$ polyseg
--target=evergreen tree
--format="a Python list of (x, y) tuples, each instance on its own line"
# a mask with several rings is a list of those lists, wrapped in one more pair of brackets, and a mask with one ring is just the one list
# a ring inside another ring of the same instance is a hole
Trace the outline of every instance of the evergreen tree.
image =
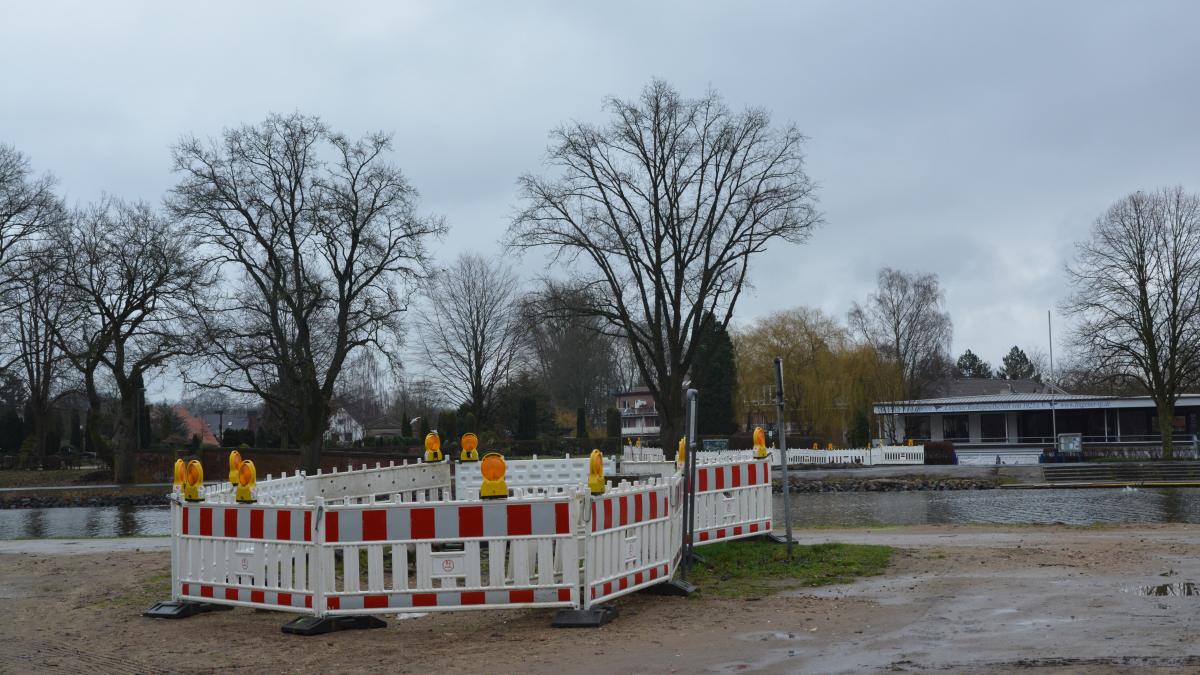
[(0, 452), (7, 454), (16, 454), (20, 449), (25, 437), (24, 423), (15, 409), (6, 407), (0, 414)]
[(980, 358), (970, 350), (968, 348), (958, 359), (956, 365), (957, 376), (961, 378), (988, 378), (992, 377), (992, 370), (989, 364)]
[(443, 442), (450, 442), (458, 439), (457, 430), (457, 416), (454, 411), (448, 410), (438, 412), (437, 424), (437, 428), (439, 435)]
[(70, 419), (69, 442), (75, 453), (82, 451), (82, 431), (79, 411), (76, 409), (72, 409)]
[(619, 410), (613, 407), (606, 409), (606, 434), (609, 439), (620, 439), (622, 434), (621, 420)]
[(533, 440), (537, 438), (538, 426), (538, 409), (536, 396), (524, 395), (518, 400), (515, 436), (516, 440)]
[(699, 391), (697, 430), (700, 435), (724, 435), (736, 432), (737, 428), (734, 409), (734, 394), (737, 384), (733, 345), (727, 330), (710, 314), (706, 314), (699, 334), (695, 360), (691, 370), (691, 387)]
[(576, 413), (576, 438), (588, 438), (588, 432), (586, 420), (586, 412), (584, 407), (578, 407)]
[(463, 421), (461, 427), (462, 433), (479, 433), (477, 419), (473, 413), (467, 412), (463, 417)]
[(425, 437), (431, 432), (428, 416), (422, 416), (419, 420), (418, 430), (419, 440), (423, 443)]
[(412, 438), (413, 432), (411, 421), (406, 410), (401, 410), (401, 435), (406, 438)]
[(850, 447), (855, 448), (859, 448), (868, 447), (870, 440), (870, 425), (866, 408), (855, 408), (851, 421), (847, 440)]
[(998, 372), (999, 376), (1005, 379), (1031, 379), (1040, 380), (1040, 376), (1024, 351), (1014, 345), (1002, 360), (1003, 367)]

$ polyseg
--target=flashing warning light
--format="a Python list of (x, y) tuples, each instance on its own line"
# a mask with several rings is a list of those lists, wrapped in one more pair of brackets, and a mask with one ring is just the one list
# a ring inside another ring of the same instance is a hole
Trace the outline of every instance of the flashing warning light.
[(676, 460), (677, 466), (684, 466), (686, 459), (686, 437), (681, 437), (678, 444)]
[(256, 470), (253, 462), (249, 460), (241, 461), (238, 472), (238, 481), (235, 493), (235, 498), (238, 503), (254, 503), (253, 490), (256, 484)]
[(812, 449), (815, 450), (819, 450), (819, 444), (816, 442), (815, 441), (812, 445)]
[(203, 482), (203, 469), (199, 460), (192, 460), (187, 463), (184, 474), (184, 487), (183, 491), (185, 500), (193, 502), (204, 501), (199, 492)]
[(184, 460), (180, 458), (174, 463), (173, 482), (173, 491), (177, 493), (182, 490), (185, 477), (185, 468), (186, 466)]
[(910, 447), (914, 446), (914, 442), (912, 438), (910, 438), (906, 440), (906, 445)]
[(826, 449), (829, 450), (833, 450), (834, 448), (834, 446), (832, 442), (828, 443)]
[(239, 471), (243, 461), (239, 451), (237, 450), (232, 450), (229, 455), (229, 482), (236, 486), (239, 484)]
[(590, 492), (594, 495), (599, 495), (605, 492), (606, 485), (604, 477), (603, 458), (601, 451), (599, 449), (595, 449), (590, 453), (588, 485)]
[(766, 435), (764, 429), (761, 427), (756, 427), (753, 433), (754, 455), (755, 459), (762, 459), (768, 456), (766, 445)]
[(425, 451), (425, 461), (430, 463), (435, 462), (439, 462), (444, 459), (441, 448), (439, 434), (435, 431), (431, 431), (426, 436), (424, 441)]
[(467, 432), (461, 438), (461, 444), (460, 461), (465, 462), (475, 462), (479, 461), (478, 446), (478, 439), (475, 433)]
[(494, 452), (485, 454), (480, 462), (480, 469), (483, 479), (480, 489), (480, 499), (504, 499), (509, 495), (505, 478), (506, 464), (502, 455)]

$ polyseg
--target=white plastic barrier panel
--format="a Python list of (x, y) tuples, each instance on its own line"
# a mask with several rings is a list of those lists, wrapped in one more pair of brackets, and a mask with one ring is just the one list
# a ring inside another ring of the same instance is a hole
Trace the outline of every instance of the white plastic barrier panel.
[(682, 480), (679, 476), (664, 480), (652, 479), (645, 483), (623, 484), (591, 499), (585, 536), (584, 579), (585, 608), (669, 580), (678, 563), (681, 550), (681, 530)]
[[(589, 473), (589, 458), (535, 458), (523, 460), (506, 460), (506, 482), (510, 489), (533, 487), (560, 487), (585, 486)], [(479, 498), (479, 490), (482, 483), (482, 476), (479, 462), (457, 463), (455, 470), (455, 490), (456, 498), (462, 500), (474, 500)], [(612, 458), (606, 456), (603, 461), (606, 476), (615, 472), (615, 465)]]
[[(576, 491), (565, 495), (516, 500), (426, 503), (383, 503), (333, 507), (325, 511), (322, 526), (322, 592), (326, 614), (374, 614), (391, 611), (438, 611), (530, 607), (578, 607), (580, 586), (577, 529), (582, 495)], [(341, 569), (339, 574), (335, 551), (340, 553)]]
[(182, 504), (172, 503), (173, 524), (172, 553), (173, 599), (187, 600), (315, 614), (314, 593), (317, 578), (316, 547), (313, 536), (314, 507), (295, 506)]
[(769, 459), (717, 464), (701, 464), (696, 467), (696, 506), (694, 544), (699, 545), (759, 535), (771, 531), (772, 491)]
[(352, 503), (364, 501), (378, 495), (400, 495), (401, 501), (434, 501), (450, 498), (451, 472), (449, 462), (427, 463), (418, 462), (413, 464), (368, 467), (364, 465), (359, 469), (350, 468), (343, 472), (336, 471), (305, 477), (303, 496), (307, 499), (323, 498), (327, 504), (341, 502)]
[(655, 461), (660, 462), (665, 460), (664, 452), (662, 448), (643, 447), (628, 445), (622, 447), (622, 460), (627, 461), (650, 462)]

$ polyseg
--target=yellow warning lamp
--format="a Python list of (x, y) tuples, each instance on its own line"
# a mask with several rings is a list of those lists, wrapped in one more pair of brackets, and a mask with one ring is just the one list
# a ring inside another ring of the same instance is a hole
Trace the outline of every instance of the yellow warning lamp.
[(198, 492), (203, 483), (203, 469), (201, 463), (197, 460), (192, 460), (187, 463), (184, 474), (184, 486), (183, 491), (185, 500), (193, 502), (204, 501)]
[(812, 449), (814, 450), (818, 450), (819, 448), (819, 444), (816, 442), (815, 441), (812, 445)]
[(635, 442), (635, 447), (640, 448), (641, 446), (641, 441), (640, 437), (638, 437)]
[(914, 446), (914, 442), (912, 438), (908, 438), (906, 442), (906, 445), (910, 447)]
[(766, 445), (766, 435), (764, 429), (761, 427), (755, 427), (753, 434), (754, 456), (757, 459), (762, 459), (768, 456)]
[(239, 450), (234, 450), (230, 452), (228, 461), (229, 463), (229, 482), (236, 486), (239, 484), (239, 471), (243, 462)]
[(678, 444), (676, 462), (677, 466), (682, 466), (685, 464), (686, 456), (686, 437), (681, 437)]
[(253, 462), (249, 460), (241, 461), (238, 472), (238, 481), (235, 493), (235, 498), (238, 503), (255, 503), (252, 491), (256, 484), (256, 470)]
[(503, 456), (497, 452), (485, 454), (480, 462), (480, 469), (483, 479), (480, 489), (480, 499), (504, 499), (509, 495), (505, 478), (506, 466)]
[(590, 492), (594, 495), (600, 495), (604, 493), (606, 485), (604, 477), (603, 462), (603, 457), (600, 449), (595, 449), (590, 453), (588, 485)]
[(432, 431), (427, 434), (424, 441), (425, 449), (425, 461), (430, 463), (435, 462), (441, 462), (444, 458), (441, 450), (440, 441), (440, 437), (436, 431)]
[(183, 487), (185, 475), (185, 462), (182, 458), (176, 460), (174, 465), (173, 480), (173, 492), (177, 493), (181, 491)]
[(460, 442), (461, 448), (460, 457), (460, 461), (465, 462), (475, 462), (479, 461), (478, 446), (478, 439), (475, 433), (468, 432), (463, 435)]
[(832, 442), (828, 442), (827, 445), (826, 449), (831, 451), (832, 450), (834, 449), (834, 446)]

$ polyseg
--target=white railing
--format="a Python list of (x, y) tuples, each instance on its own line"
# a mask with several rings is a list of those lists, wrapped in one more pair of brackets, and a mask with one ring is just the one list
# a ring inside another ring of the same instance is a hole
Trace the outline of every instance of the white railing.
[[(864, 466), (924, 464), (924, 446), (886, 446), (850, 449), (787, 449), (788, 465), (813, 464), (855, 464)], [(742, 461), (753, 458), (754, 452), (750, 450), (701, 451), (698, 456), (717, 461)], [(779, 466), (779, 449), (771, 448), (768, 452), (772, 466)]]
[(658, 462), (665, 461), (663, 448), (644, 447), (629, 445), (622, 446), (622, 461), (635, 462)]

